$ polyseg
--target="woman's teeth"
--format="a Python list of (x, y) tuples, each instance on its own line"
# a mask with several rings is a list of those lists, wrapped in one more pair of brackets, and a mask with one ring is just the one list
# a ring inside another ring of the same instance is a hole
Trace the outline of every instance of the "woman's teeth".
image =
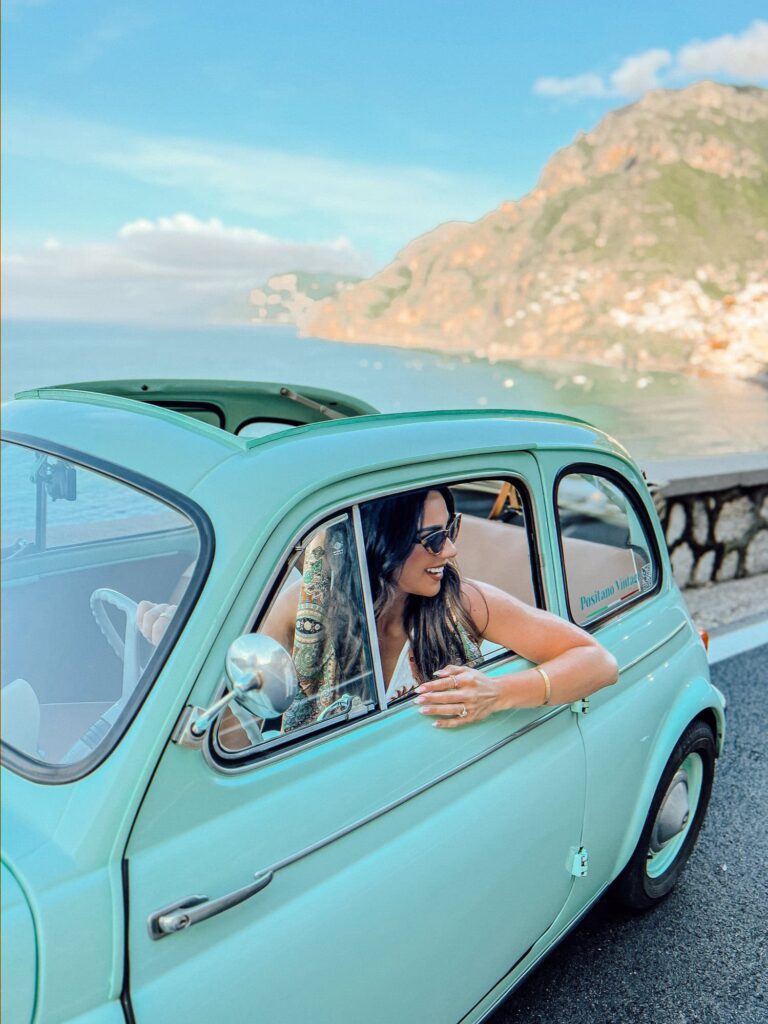
[(444, 571), (444, 567), (440, 566), (442, 567), (428, 569), (426, 570), (429, 574), (434, 576), (438, 578), (442, 578)]

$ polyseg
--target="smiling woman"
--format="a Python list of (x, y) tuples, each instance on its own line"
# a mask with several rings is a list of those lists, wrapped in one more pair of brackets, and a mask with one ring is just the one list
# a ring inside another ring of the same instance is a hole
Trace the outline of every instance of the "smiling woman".
[[(590, 634), (541, 608), (524, 493), (508, 481), (478, 480), (449, 486), (441, 484), (394, 494), (359, 505), (360, 544), (355, 543), (354, 515), (345, 512), (311, 533), (304, 547), (300, 574), (290, 563), (283, 587), (258, 629), (292, 652), (300, 691), (281, 719), (256, 722), (244, 708), (233, 708), (222, 720), (218, 741), (230, 753), (265, 744), (270, 747), (345, 722), (408, 698), (441, 729), (483, 720), (496, 711), (570, 702), (616, 680), (616, 662)], [(535, 668), (491, 677), (481, 669), (508, 658), (515, 653), (534, 663)], [(366, 607), (370, 608), (372, 648), (366, 640)]]

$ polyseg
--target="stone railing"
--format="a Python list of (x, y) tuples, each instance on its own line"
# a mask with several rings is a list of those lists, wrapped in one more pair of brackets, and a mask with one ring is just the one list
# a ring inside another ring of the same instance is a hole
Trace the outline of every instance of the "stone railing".
[(670, 554), (674, 575), (680, 587), (698, 586), (768, 572), (768, 452), (725, 456), (714, 458), (678, 459), (643, 463), (660, 516)]

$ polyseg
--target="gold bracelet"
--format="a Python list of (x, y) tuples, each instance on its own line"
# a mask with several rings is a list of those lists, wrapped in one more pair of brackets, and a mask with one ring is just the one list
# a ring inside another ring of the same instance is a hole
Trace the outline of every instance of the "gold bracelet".
[(545, 685), (545, 696), (541, 706), (545, 706), (550, 703), (551, 691), (551, 681), (546, 671), (540, 666), (535, 666), (535, 670), (540, 673)]

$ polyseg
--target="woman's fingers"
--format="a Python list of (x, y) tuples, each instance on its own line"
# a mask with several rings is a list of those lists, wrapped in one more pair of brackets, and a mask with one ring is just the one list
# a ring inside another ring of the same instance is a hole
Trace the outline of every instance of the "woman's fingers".
[(448, 718), (441, 718), (433, 722), (433, 727), (440, 729), (457, 728), (472, 723), (474, 719), (470, 716), (464, 718), (460, 717)]
[(430, 703), (419, 708), (420, 712), (424, 714), (429, 714), (454, 717), (467, 718), (469, 714), (469, 709), (465, 702), (454, 702), (452, 703)]
[(471, 676), (466, 666), (449, 666), (434, 673), (435, 678), (419, 685), (416, 689), (418, 693), (423, 694), (441, 693), (445, 692), (449, 693), (457, 691), (464, 683), (471, 680)]
[(418, 686), (416, 702), (421, 712), (439, 718), (433, 724), (440, 727), (452, 727), (484, 719), (495, 710), (496, 689), (493, 683), (479, 671), (467, 666), (449, 665), (435, 673), (435, 678)]
[(435, 679), (449, 679), (466, 671), (468, 667), (465, 665), (448, 665), (434, 672)]
[(157, 646), (167, 630), (168, 625), (176, 610), (176, 606), (163, 603), (156, 604), (146, 600), (140, 602), (137, 607), (136, 620), (138, 628), (144, 637), (153, 645)]
[(148, 628), (146, 620), (147, 615), (155, 606), (153, 602), (147, 600), (143, 600), (137, 605), (136, 618), (136, 623), (139, 630), (146, 639), (150, 639), (151, 632)]
[(416, 704), (439, 703), (460, 703), (464, 698), (465, 694), (462, 690), (461, 686), (444, 688), (437, 688), (432, 684), (428, 684), (423, 688), (418, 688), (419, 695), (416, 699)]

